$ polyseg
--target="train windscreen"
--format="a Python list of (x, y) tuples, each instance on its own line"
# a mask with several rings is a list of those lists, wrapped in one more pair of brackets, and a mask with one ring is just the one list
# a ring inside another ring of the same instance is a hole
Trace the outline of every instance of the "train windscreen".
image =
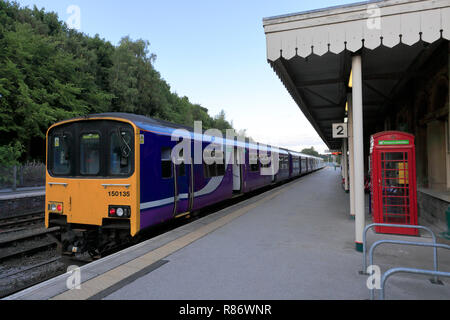
[(64, 124), (54, 127), (49, 131), (48, 138), (48, 146), (47, 167), (49, 174), (53, 176), (70, 177), (123, 177), (130, 176), (134, 170), (134, 138), (133, 129), (131, 125), (123, 122), (108, 120), (92, 120), (90, 121), (80, 121)]

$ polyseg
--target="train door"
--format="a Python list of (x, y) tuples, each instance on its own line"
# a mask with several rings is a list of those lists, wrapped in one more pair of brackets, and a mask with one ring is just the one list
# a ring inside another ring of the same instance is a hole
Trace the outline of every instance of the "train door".
[(178, 216), (188, 212), (192, 209), (193, 203), (193, 171), (192, 158), (190, 164), (183, 161), (179, 164), (172, 163), (174, 175), (174, 216)]
[(292, 154), (290, 157), (290, 163), (289, 161), (290, 167), (290, 178), (294, 177), (296, 173), (296, 159)]
[(242, 160), (242, 149), (240, 148), (236, 148), (235, 146), (234, 150), (233, 155), (232, 173), (233, 171), (233, 192), (240, 192), (242, 188), (242, 164), (241, 166)]
[(299, 175), (302, 175), (303, 171), (303, 169), (302, 162), (303, 162), (301, 157), (299, 157)]

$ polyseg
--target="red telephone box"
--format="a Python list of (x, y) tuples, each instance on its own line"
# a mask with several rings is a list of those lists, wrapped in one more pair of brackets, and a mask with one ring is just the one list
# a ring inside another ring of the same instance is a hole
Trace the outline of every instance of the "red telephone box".
[[(379, 223), (398, 224), (417, 225), (417, 198), (416, 175), (414, 136), (407, 133), (395, 131), (387, 131), (371, 135), (370, 146), (371, 187), (372, 209), (373, 223)], [(401, 234), (408, 235), (418, 235), (418, 229), (412, 228), (384, 227), (375, 227), (375, 231), (379, 233)]]

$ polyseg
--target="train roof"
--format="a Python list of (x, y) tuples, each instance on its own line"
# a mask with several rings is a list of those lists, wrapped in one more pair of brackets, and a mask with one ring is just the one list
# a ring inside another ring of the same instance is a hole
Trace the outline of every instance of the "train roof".
[[(174, 130), (179, 129), (183, 129), (188, 131), (194, 134), (194, 128), (184, 125), (176, 124), (168, 121), (157, 119), (152, 118), (142, 115), (133, 114), (129, 113), (113, 112), (107, 113), (90, 114), (86, 116), (66, 120), (68, 121), (83, 120), (88, 120), (92, 118), (117, 118), (127, 120), (133, 122), (134, 124), (142, 129), (153, 129), (154, 127), (165, 128), (169, 128)], [(284, 148), (273, 146), (268, 145), (264, 145), (272, 150), (276, 150), (280, 153), (286, 154), (290, 153), (296, 156), (311, 158), (322, 159), (311, 155), (304, 154)], [(243, 143), (249, 147), (259, 147), (257, 142), (248, 141), (243, 142), (237, 141), (238, 145)], [(229, 141), (226, 139), (222, 138), (222, 141)], [(165, 133), (169, 134), (172, 132), (167, 132)]]
[(152, 126), (158, 126), (167, 127), (175, 129), (185, 129), (193, 132), (194, 128), (187, 126), (173, 123), (168, 121), (157, 119), (152, 118), (142, 115), (133, 114), (127, 113), (112, 113), (107, 113), (91, 114), (84, 118), (105, 117), (112, 117), (125, 119), (130, 121), (139, 126), (141, 124)]

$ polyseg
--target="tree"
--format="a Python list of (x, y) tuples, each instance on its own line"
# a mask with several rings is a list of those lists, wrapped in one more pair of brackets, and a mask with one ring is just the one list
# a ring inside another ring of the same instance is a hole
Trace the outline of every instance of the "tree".
[(320, 157), (320, 154), (315, 150), (313, 146), (310, 148), (306, 148), (302, 150), (301, 149), (301, 153), (302, 153), (318, 157)]
[[(202, 121), (204, 129), (217, 128), (223, 131), (233, 126), (227, 121), (223, 110), (213, 118), (208, 114), (208, 110), (197, 104), (192, 104), (187, 97), (180, 97), (171, 91), (170, 86), (152, 66), (157, 56), (149, 51), (150, 42), (140, 39), (136, 41), (124, 36), (117, 47), (97, 35), (91, 37), (75, 30), (69, 29), (63, 21), (59, 21), (56, 13), (37, 9), (21, 8), (17, 3), (0, 0), (0, 163), (9, 163), (20, 160), (44, 159), (45, 155), (44, 140), (46, 131), (50, 125), (58, 121), (91, 113), (112, 112), (126, 112), (144, 115), (190, 126), (197, 120)], [(38, 153), (32, 153), (36, 148)]]
[(213, 122), (213, 124), (214, 128), (220, 130), (224, 133), (225, 133), (227, 129), (233, 129), (233, 127), (226, 119), (225, 112), (223, 109), (214, 117)]

